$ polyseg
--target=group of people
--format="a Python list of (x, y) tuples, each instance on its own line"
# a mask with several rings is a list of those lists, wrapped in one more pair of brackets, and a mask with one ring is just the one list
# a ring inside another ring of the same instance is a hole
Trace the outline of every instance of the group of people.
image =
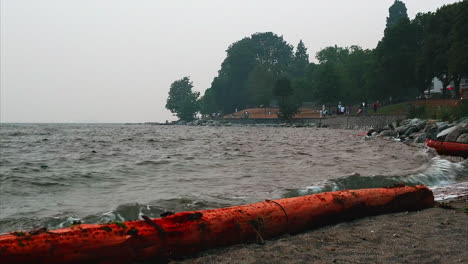
[(351, 112), (351, 105), (346, 106), (344, 105), (340, 102), (339, 103), (337, 107), (336, 114), (339, 115), (350, 114)]
[[(359, 106), (357, 114), (363, 114), (361, 113), (367, 114), (368, 105), (367, 102), (368, 101), (364, 102)], [(378, 109), (378, 101), (376, 102), (374, 102), (372, 106), (374, 113), (376, 113)]]
[[(322, 105), (322, 109), (320, 111), (320, 117), (330, 116), (335, 114), (338, 115), (348, 115), (353, 113), (352, 110), (352, 106), (350, 105), (345, 105), (341, 103), (343, 102), (339, 102), (337, 107), (336, 109), (331, 111), (326, 109), (326, 105)], [(356, 114), (367, 114), (368, 110), (368, 105), (367, 101), (366, 101), (359, 104)], [(372, 108), (375, 114), (377, 112), (379, 103), (378, 101), (373, 103)]]

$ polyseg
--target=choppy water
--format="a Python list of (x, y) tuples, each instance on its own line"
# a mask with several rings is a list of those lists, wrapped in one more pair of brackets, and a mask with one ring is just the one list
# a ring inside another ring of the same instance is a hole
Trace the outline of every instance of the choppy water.
[(433, 186), (442, 186), (468, 182), (468, 166), (466, 161), (454, 162), (432, 156), (425, 151), (399, 143), (382, 140), (364, 140), (356, 135), (358, 131), (309, 128), (231, 127), (202, 127), (94, 124), (0, 124), (0, 233), (16, 230), (42, 227), (55, 228), (67, 226), (73, 222), (94, 223), (118, 220), (136, 220), (142, 215), (154, 217), (165, 211), (195, 210), (228, 206), (324, 191), (354, 188), (381, 187), (400, 182)]

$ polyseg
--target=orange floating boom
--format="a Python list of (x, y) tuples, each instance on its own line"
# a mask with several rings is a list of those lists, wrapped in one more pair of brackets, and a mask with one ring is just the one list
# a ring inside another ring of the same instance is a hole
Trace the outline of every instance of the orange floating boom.
[(461, 157), (468, 158), (468, 144), (464, 143), (452, 142), (440, 141), (427, 139), (425, 142), (428, 147), (434, 148), (437, 152), (438, 153), (442, 155), (459, 156)]
[(398, 211), (419, 210), (433, 206), (434, 200), (432, 192), (425, 186), (410, 187), (406, 186), (399, 187), (338, 191), (276, 200), (218, 209), (177, 213), (163, 218), (104, 224), (83, 224), (51, 231), (37, 230), (26, 232), (15, 232), (0, 236), (0, 263), (126, 263), (149, 259), (163, 259), (191, 255), (204, 249), (266, 239), (287, 233), (296, 233), (313, 227), (336, 222), (340, 220)]

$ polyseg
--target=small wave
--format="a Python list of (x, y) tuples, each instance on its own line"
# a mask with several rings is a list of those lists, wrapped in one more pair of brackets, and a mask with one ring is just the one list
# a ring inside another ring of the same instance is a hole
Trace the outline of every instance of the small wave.
[(42, 187), (60, 186), (69, 186), (69, 184), (67, 184), (59, 182), (52, 182), (50, 181), (44, 182), (33, 181), (29, 183), (32, 185), (34, 185)]
[(411, 186), (418, 185), (425, 185), (432, 188), (436, 188), (462, 182), (468, 181), (468, 162), (453, 162), (437, 157), (431, 159), (431, 164), (427, 169), (422, 172), (410, 175), (398, 176), (381, 175), (371, 176), (362, 176), (357, 173), (339, 178), (325, 181), (302, 189), (293, 189), (286, 192), (285, 197), (293, 197), (324, 192), (352, 189), (375, 188), (385, 187), (401, 183)]
[(168, 160), (160, 160), (156, 161), (149, 160), (145, 161), (137, 162), (136, 165), (141, 166), (156, 166), (161, 165), (168, 164), (172, 161)]
[(61, 213), (51, 217), (37, 218), (39, 217), (26, 217), (22, 215), (18, 217), (11, 217), (0, 219), (0, 233), (18, 230), (27, 230), (45, 227), (50, 230), (67, 227), (77, 223), (92, 224), (106, 223), (116, 221), (127, 221), (142, 220), (143, 215), (153, 218), (160, 218), (162, 213), (169, 212), (193, 211), (224, 207), (230, 206), (227, 204), (197, 200), (190, 198), (174, 198), (154, 201), (148, 204), (132, 203), (118, 205), (115, 209), (96, 214), (80, 217), (75, 214), (70, 212), (66, 213)]
[(229, 206), (228, 204), (224, 204), (193, 199), (191, 198), (176, 198), (172, 199), (167, 199), (154, 201), (148, 204), (131, 203), (119, 205), (116, 209), (106, 212), (100, 215), (89, 216), (83, 219), (86, 222), (91, 223), (105, 223), (111, 221), (124, 221), (141, 220), (143, 215), (153, 218), (159, 218), (162, 213), (170, 211), (171, 212), (192, 211), (209, 209)]
[(29, 134), (22, 132), (12, 132), (5, 135), (8, 135), (6, 136), (16, 137), (25, 136)]

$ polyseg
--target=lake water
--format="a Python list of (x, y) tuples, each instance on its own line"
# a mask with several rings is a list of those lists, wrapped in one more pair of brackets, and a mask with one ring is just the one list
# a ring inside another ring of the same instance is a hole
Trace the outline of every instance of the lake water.
[[(142, 214), (153, 218), (166, 211), (196, 210), (229, 206), (332, 190), (372, 187), (382, 187), (401, 182), (411, 184), (425, 184), (438, 189), (442, 186), (465, 186), (468, 181), (468, 166), (466, 161), (449, 161), (436, 155), (420, 146), (411, 146), (385, 139), (366, 140), (357, 134), (364, 131), (314, 128), (156, 126), (110, 124), (0, 124), (0, 233), (16, 230), (46, 227), (50, 229), (68, 226), (75, 221), (86, 223), (97, 223), (140, 219)], [(455, 188), (446, 187), (442, 195), (451, 196)]]

